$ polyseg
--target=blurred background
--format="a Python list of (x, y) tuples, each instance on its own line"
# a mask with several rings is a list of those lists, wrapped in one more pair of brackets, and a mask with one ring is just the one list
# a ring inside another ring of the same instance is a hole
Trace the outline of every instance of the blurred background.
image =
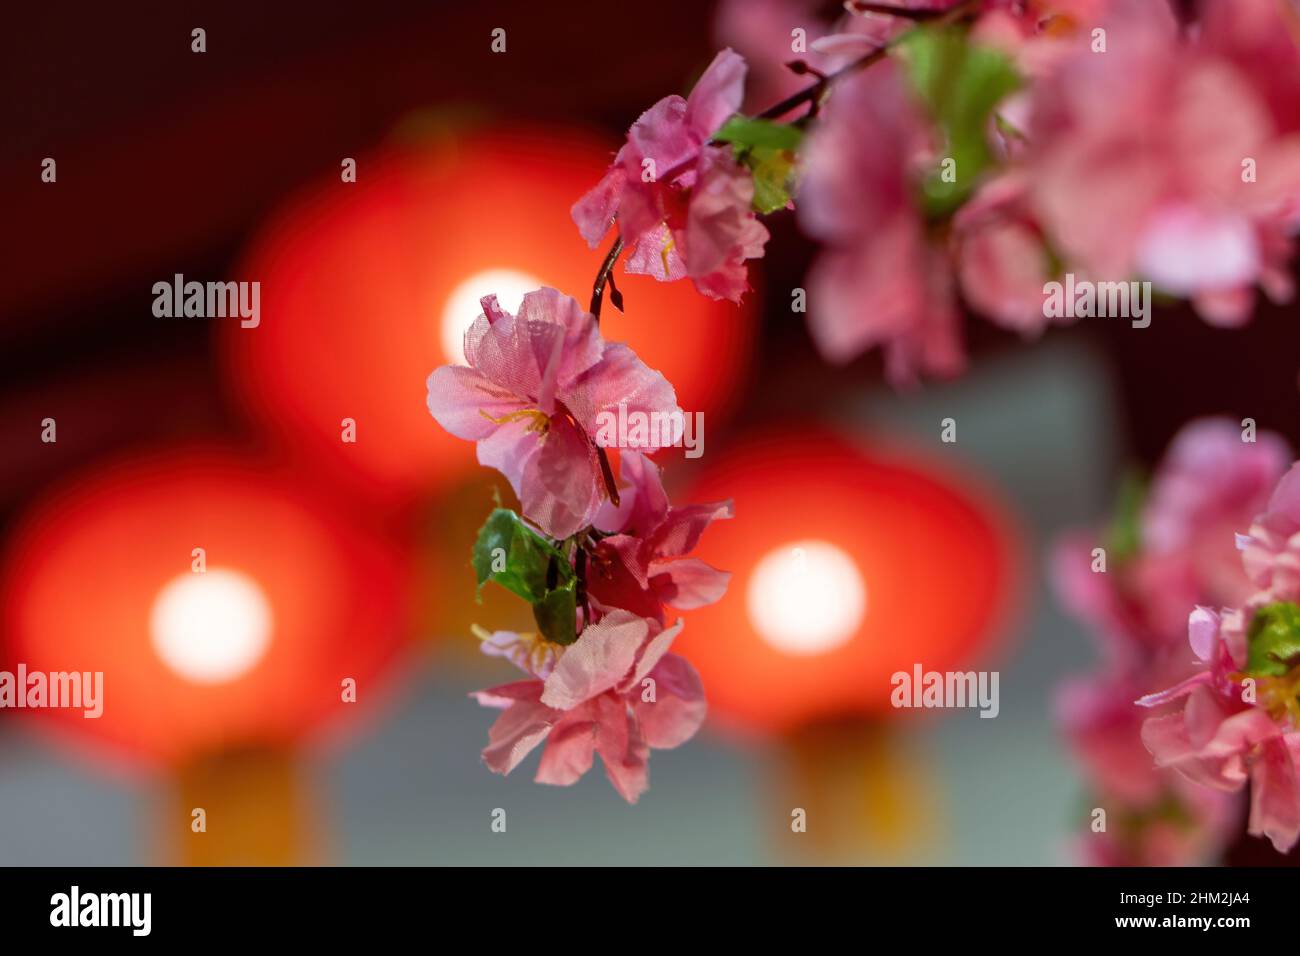
[[(688, 615), (683, 651), (700, 666), (713, 710), (702, 734), (683, 748), (654, 755), (650, 793), (626, 807), (597, 770), (568, 790), (532, 784), (532, 761), (504, 780), (478, 762), (492, 718), (464, 695), (510, 678), (508, 664), (479, 657), (469, 627), (527, 625), (491, 588), (476, 605), (467, 550), (495, 495), (509, 490), (427, 416), (423, 380), (450, 360), (479, 295), (495, 290), (509, 309), (528, 288), (550, 283), (585, 301), (602, 252), (585, 248), (567, 209), (597, 179), (631, 120), (664, 94), (686, 91), (717, 49), (710, 3), (664, 0), (649, 14), (600, 3), (373, 3), (363, 6), (139, 3), (131, 11), (31, 3), (9, 11), (0, 50), (0, 205), (10, 223), (0, 284), (0, 529), (4, 541), (2, 668), (105, 671), (105, 717), (0, 709), (0, 864), (270, 863), (453, 864), (1063, 863), (1089, 809), (1051, 717), (1053, 688), (1096, 658), (1091, 641), (1049, 593), (1044, 556), (1060, 532), (1105, 519), (1129, 465), (1152, 466), (1183, 422), (1208, 413), (1250, 418), (1300, 447), (1295, 318), (1264, 304), (1244, 331), (1214, 330), (1176, 306), (1138, 335), (1124, 321), (1088, 320), (1028, 343), (985, 322), (966, 325), (972, 370), (961, 380), (900, 394), (883, 385), (878, 355), (838, 370), (820, 361), (790, 300), (815, 252), (786, 211), (767, 220), (773, 236), (742, 308), (618, 272), (628, 311), (605, 310), (605, 337), (627, 341), (676, 385), (682, 407), (705, 413), (705, 455), (663, 458), (671, 491), (683, 498), (737, 497), (737, 517), (706, 534), (701, 556), (737, 573), (722, 605)], [(785, 672), (781, 648), (802, 636), (761, 634), (749, 612), (760, 559), (797, 542), (820, 544), (853, 563), (869, 598), (856, 612), (836, 593), (801, 596), (852, 615), (850, 649), (799, 648), (804, 671)], [(1000, 670), (1000, 715), (889, 710), (879, 677), (901, 658), (931, 667)], [(185, 280), (262, 282), (261, 321), (155, 317), (153, 284)], [(242, 628), (239, 645), (205, 652), (204, 608), (211, 628)], [(206, 590), (186, 589), (198, 560), (207, 562)], [(807, 809), (808, 833), (791, 833), (791, 808)], [(57, 159), (57, 183), (40, 181), (43, 158)], [(923, 555), (894, 560), (899, 535)], [(191, 52), (192, 29), (206, 30), (206, 53)], [(941, 442), (943, 419), (956, 419), (957, 442)], [(507, 832), (489, 829), (496, 808), (507, 810)], [(207, 833), (193, 832), (195, 807), (206, 808)], [(493, 29), (505, 29), (505, 53), (491, 52)]]

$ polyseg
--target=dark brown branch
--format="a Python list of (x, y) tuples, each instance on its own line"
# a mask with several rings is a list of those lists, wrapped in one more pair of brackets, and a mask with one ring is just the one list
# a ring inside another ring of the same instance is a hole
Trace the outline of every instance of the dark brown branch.
[(605, 447), (597, 445), (596, 451), (606, 492), (611, 503), (616, 507), (620, 505), (620, 498)]
[[(834, 72), (819, 77), (816, 82), (758, 114), (757, 119), (776, 119), (806, 103), (817, 104), (828, 89), (841, 79), (873, 64), (885, 57), (901, 38), (907, 35), (907, 31)], [(933, 25), (944, 26), (957, 22), (973, 11), (982, 0), (963, 0), (965, 1), (929, 21)], [(879, 12), (889, 12), (898, 15), (906, 15), (909, 11), (888, 9)]]
[(612, 271), (617, 260), (623, 249), (623, 238), (619, 236), (608, 251), (594, 282), (589, 311), (599, 324), (600, 315), (606, 283), (610, 281)]

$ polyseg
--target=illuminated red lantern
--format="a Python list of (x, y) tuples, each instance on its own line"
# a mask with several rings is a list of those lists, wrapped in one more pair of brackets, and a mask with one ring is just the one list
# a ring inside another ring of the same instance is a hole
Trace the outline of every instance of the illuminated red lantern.
[(983, 660), (1003, 631), (1014, 598), (1017, 548), (1003, 509), (977, 483), (948, 464), (894, 447), (860, 447), (824, 430), (788, 429), (767, 432), (719, 455), (681, 500), (735, 499), (735, 519), (712, 524), (697, 552), (711, 564), (734, 572), (727, 596), (717, 604), (691, 612), (675, 647), (701, 672), (713, 723), (773, 738), (789, 754), (793, 773), (782, 789), (794, 806), (818, 808), (822, 849), (843, 850), (856, 834), (899, 841), (900, 834), (930, 818), (920, 810), (927, 787), (911, 784), (925, 773), (883, 728), (884, 722), (905, 713), (890, 706), (896, 672), (963, 670)]
[[(248, 801), (259, 792), (259, 806), (245, 807), (254, 822), (288, 805), (289, 753), (383, 698), (402, 644), (405, 582), (399, 556), (304, 494), (298, 486), (226, 452), (191, 448), (109, 466), (49, 496), (14, 530), (3, 574), (3, 614), (7, 670), (102, 673), (102, 715), (90, 719), (78, 708), (28, 709), (33, 722), (94, 757), (179, 771), (183, 792), (198, 778), (203, 807)], [(234, 827), (206, 846), (238, 848), (249, 833)], [(276, 827), (262, 827), (272, 841), (285, 839)], [(300, 829), (295, 817), (282, 823), (290, 834)], [(171, 832), (185, 832), (188, 817)]]
[[(425, 408), (425, 380), (435, 366), (459, 360), (462, 331), (479, 314), (478, 297), (494, 292), (511, 311), (528, 289), (549, 284), (586, 303), (604, 251), (588, 249), (570, 219), (570, 206), (599, 179), (611, 155), (610, 145), (570, 131), (513, 130), (481, 131), (394, 146), (359, 162), (356, 183), (332, 180), (316, 185), (274, 216), (239, 269), (241, 278), (261, 280), (261, 323), (256, 329), (225, 322), (223, 347), (237, 390), (258, 419), (283, 434), (286, 440), (385, 498), (407, 501), (443, 487), (475, 466), (473, 447), (448, 436), (432, 422)], [(626, 316), (607, 306), (602, 317), (606, 337), (627, 342), (674, 383), (683, 408), (719, 415), (737, 390), (751, 350), (752, 310), (705, 299), (687, 282), (665, 284), (646, 278), (616, 273), (628, 310)], [(344, 419), (355, 422), (355, 443), (341, 441)]]

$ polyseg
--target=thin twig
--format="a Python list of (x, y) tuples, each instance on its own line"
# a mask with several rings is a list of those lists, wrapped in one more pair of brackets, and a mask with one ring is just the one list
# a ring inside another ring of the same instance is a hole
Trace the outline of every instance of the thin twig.
[(603, 446), (595, 445), (596, 451), (606, 492), (611, 503), (617, 508), (620, 504), (620, 498), (606, 450)]
[[(841, 79), (877, 62), (886, 56), (891, 49), (912, 31), (905, 31), (887, 42), (832, 73), (821, 76), (814, 83), (758, 114), (757, 119), (776, 119), (805, 103), (816, 103), (828, 89)], [(983, 0), (965, 0), (958, 5), (929, 21), (933, 26), (947, 26), (963, 18)], [(907, 11), (891, 11), (903, 15)]]
[(605, 287), (610, 278), (614, 266), (623, 249), (623, 240), (620, 234), (607, 253), (594, 282), (589, 311), (594, 317), (598, 325), (603, 300)]

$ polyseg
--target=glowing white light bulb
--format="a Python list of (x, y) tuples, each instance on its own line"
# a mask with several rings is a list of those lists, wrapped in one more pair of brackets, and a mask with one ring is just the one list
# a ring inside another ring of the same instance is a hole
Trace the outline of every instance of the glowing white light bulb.
[(516, 312), (525, 293), (541, 288), (543, 282), (530, 274), (513, 269), (495, 268), (475, 273), (457, 285), (447, 297), (443, 310), (440, 329), (442, 351), (449, 362), (462, 365), (467, 365), (463, 349), (464, 333), (482, 312), (479, 300), (486, 295), (495, 294), (501, 307), (512, 314)]
[(805, 540), (790, 542), (769, 552), (757, 563), (747, 589), (747, 609), (752, 624), (761, 637), (773, 647), (788, 654), (809, 655), (826, 652), (844, 644), (858, 631), (866, 612), (867, 598), (866, 588), (858, 567), (844, 550), (826, 541)]
[(264, 655), (270, 643), (272, 616), (270, 605), (261, 587), (246, 574), (226, 569), (210, 569), (203, 573), (185, 572), (168, 582), (158, 593), (149, 616), (152, 647), (164, 663), (181, 677), (198, 684), (216, 684), (231, 681), (248, 672)]

